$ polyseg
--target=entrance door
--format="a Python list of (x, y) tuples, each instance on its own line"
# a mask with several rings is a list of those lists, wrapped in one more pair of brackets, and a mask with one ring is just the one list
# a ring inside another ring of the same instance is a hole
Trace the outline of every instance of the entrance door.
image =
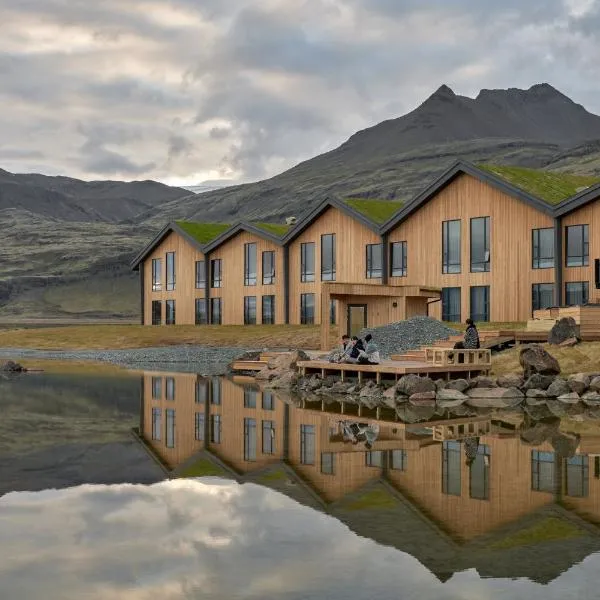
[(358, 335), (360, 330), (367, 327), (367, 304), (348, 304), (347, 325), (347, 331), (350, 336)]

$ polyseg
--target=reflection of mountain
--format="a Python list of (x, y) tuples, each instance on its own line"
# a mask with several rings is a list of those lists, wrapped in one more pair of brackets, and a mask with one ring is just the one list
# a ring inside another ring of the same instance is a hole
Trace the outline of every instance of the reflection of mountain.
[[(600, 535), (593, 522), (600, 519), (600, 463), (594, 454), (579, 454), (568, 460), (557, 456), (549, 442), (525, 445), (513, 426), (484, 417), (462, 419), (461, 423), (483, 429), (477, 456), (471, 467), (465, 465), (464, 444), (447, 438), (450, 431), (440, 422), (411, 426), (391, 421), (378, 421), (380, 432), (371, 452), (340, 440), (332, 430), (340, 419), (359, 417), (339, 414), (339, 404), (311, 403), (307, 409), (249, 385), (242, 386), (225, 379), (148, 373), (144, 377), (141, 429), (144, 439), (174, 476), (198, 476), (218, 472), (230, 478), (266, 485), (314, 508), (335, 516), (357, 533), (414, 555), (442, 580), (458, 571), (474, 567), (484, 576), (505, 577), (525, 576), (545, 583), (592, 552), (600, 550)], [(583, 435), (580, 450), (593, 452), (597, 437)], [(373, 421), (372, 416), (362, 414), (360, 421)]]

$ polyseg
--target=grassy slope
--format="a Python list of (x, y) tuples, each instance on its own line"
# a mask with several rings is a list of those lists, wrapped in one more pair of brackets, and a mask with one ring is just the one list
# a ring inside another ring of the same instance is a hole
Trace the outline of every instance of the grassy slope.
[(208, 243), (217, 237), (229, 228), (232, 225), (221, 223), (201, 223), (185, 221), (177, 221), (176, 224), (192, 237), (202, 244)]
[(349, 198), (345, 200), (346, 204), (372, 221), (378, 224), (382, 224), (392, 217), (403, 205), (403, 203), (399, 202), (379, 200), (370, 200)]

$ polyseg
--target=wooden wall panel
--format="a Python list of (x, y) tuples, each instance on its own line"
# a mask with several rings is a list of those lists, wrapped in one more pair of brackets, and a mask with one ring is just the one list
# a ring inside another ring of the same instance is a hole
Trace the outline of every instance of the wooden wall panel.
[[(442, 287), (461, 287), (462, 317), (463, 322), (469, 315), (469, 286), (490, 285), (490, 317), (493, 322), (526, 321), (531, 315), (531, 295), (533, 283), (550, 283), (554, 281), (554, 269), (532, 269), (532, 229), (552, 227), (554, 223), (552, 218), (486, 184), (464, 173), (442, 190), (439, 194), (391, 232), (389, 241), (407, 241), (408, 268), (407, 277), (394, 277), (389, 280), (390, 285), (422, 285)], [(470, 273), (470, 218), (490, 216), (490, 235), (491, 271), (487, 273)], [(442, 274), (442, 221), (461, 219), (461, 260), (462, 274)], [(441, 318), (441, 303), (431, 305), (430, 315)]]
[[(140, 267), (144, 269), (144, 324), (152, 325), (152, 315), (151, 304), (153, 300), (162, 301), (163, 324), (165, 317), (165, 300), (176, 300), (176, 324), (187, 325), (195, 325), (195, 298), (204, 298), (205, 289), (195, 289), (195, 261), (204, 260), (204, 255), (196, 249), (177, 233), (172, 231), (143, 263)], [(171, 291), (166, 290), (166, 252), (175, 252), (176, 281), (175, 290)], [(162, 275), (162, 291), (152, 291), (152, 261), (155, 257), (161, 259)]]

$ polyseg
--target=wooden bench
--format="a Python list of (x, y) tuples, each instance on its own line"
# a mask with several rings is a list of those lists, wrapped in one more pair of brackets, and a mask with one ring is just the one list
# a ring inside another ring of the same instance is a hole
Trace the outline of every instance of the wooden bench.
[(429, 347), (425, 349), (425, 358), (426, 362), (437, 367), (444, 367), (457, 366), (468, 367), (466, 366), (480, 367), (486, 369), (491, 366), (491, 351), (488, 349), (460, 349), (433, 347)]

